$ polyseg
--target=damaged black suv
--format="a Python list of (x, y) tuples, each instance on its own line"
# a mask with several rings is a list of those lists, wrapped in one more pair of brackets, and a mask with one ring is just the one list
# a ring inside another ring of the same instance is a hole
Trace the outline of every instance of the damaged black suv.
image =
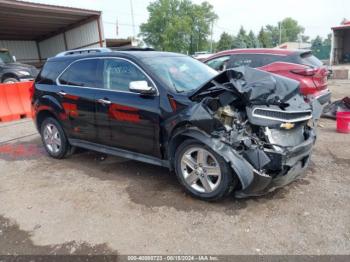
[(68, 51), (48, 60), (36, 80), (32, 104), (35, 115), (34, 120), (49, 156), (60, 159), (72, 152), (72, 148), (78, 147), (167, 167), (175, 172), (180, 182), (191, 195), (206, 200), (218, 200), (234, 191), (236, 197), (258, 196), (285, 185), (301, 176), (308, 165), (315, 140), (315, 124), (321, 111), (318, 102), (306, 103), (298, 93), (298, 82), (251, 68), (230, 69), (219, 74), (204, 64), (188, 56), (172, 53), (148, 51), (128, 51), (112, 52), (107, 49)]

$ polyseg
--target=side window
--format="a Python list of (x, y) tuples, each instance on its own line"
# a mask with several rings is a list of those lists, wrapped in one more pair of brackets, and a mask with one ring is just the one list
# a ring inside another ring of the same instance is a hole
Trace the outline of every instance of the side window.
[(104, 59), (104, 65), (103, 74), (104, 72), (103, 81), (103, 85), (105, 89), (108, 89), (120, 91), (129, 91), (129, 86), (130, 82), (135, 81), (145, 81), (149, 82), (148, 79), (136, 66), (129, 62), (121, 59)]
[(230, 56), (223, 56), (221, 57), (215, 58), (211, 60), (206, 62), (207, 65), (214, 69), (218, 71), (223, 71), (225, 70), (227, 66), (227, 62), (230, 60)]
[(236, 54), (238, 55), (233, 55), (230, 61), (230, 67), (246, 66), (254, 68), (260, 67), (276, 62), (285, 60), (284, 56), (275, 55), (259, 54)]
[(98, 59), (88, 59), (84, 60), (78, 61), (74, 63), (63, 73), (59, 79), (60, 84), (66, 85), (86, 87), (97, 87), (98, 83), (98, 81), (96, 71), (98, 63)]
[(249, 67), (257, 67), (256, 64), (256, 63), (253, 59), (252, 55), (248, 54), (235, 54), (237, 55), (232, 55), (232, 57), (230, 61), (230, 67), (248, 66)]

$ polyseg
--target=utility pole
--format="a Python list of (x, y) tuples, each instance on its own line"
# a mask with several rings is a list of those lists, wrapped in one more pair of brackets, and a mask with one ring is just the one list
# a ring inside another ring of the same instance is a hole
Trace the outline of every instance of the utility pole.
[(211, 28), (211, 50), (210, 50), (212, 54), (213, 52), (213, 27), (214, 21), (212, 21)]
[(282, 33), (282, 24), (283, 23), (279, 22), (279, 45), (281, 45)]
[(134, 17), (133, 4), (132, 0), (130, 0), (131, 15), (132, 21), (133, 36), (133, 39), (135, 39), (135, 24)]
[(118, 37), (119, 33), (119, 24), (118, 19), (117, 17), (116, 24), (116, 34)]

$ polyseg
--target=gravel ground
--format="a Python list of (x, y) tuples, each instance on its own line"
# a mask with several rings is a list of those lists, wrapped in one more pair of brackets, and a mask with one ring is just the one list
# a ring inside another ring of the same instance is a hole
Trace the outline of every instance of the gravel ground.
[[(232, 197), (220, 203), (208, 203), (193, 199), (184, 193), (173, 175), (163, 168), (115, 157), (105, 157), (94, 152), (80, 151), (68, 159), (56, 160), (49, 158), (45, 153), (32, 122), (28, 120), (0, 124), (0, 254), (204, 254), (350, 254), (350, 135), (335, 133), (335, 121), (323, 119), (320, 123), (319, 136), (306, 177), (263, 197), (239, 200)], [(350, 94), (350, 82), (333, 81), (330, 85), (336, 99)]]

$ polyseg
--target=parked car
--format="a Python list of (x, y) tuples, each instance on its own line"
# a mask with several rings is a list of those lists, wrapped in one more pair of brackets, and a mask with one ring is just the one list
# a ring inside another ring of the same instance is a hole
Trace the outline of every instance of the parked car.
[(203, 61), (209, 57), (212, 56), (212, 53), (210, 53), (207, 51), (201, 51), (199, 52), (195, 52), (193, 56), (192, 57), (200, 61)]
[(191, 195), (206, 200), (218, 200), (234, 191), (237, 198), (264, 194), (289, 183), (299, 177), (307, 167), (315, 140), (314, 124), (320, 113), (316, 103), (310, 104), (305, 102), (302, 96), (297, 92), (298, 82), (262, 71), (249, 68), (226, 70), (220, 74), (204, 64), (188, 56), (172, 53), (147, 51), (110, 52), (103, 49), (99, 52), (84, 54), (80, 51), (64, 53), (47, 61), (35, 82), (32, 100), (34, 120), (46, 150), (51, 157), (60, 159), (70, 154), (74, 146), (158, 165), (174, 170), (180, 182)]
[(331, 93), (327, 87), (327, 83), (329, 72), (328, 68), (322, 64), (320, 60), (313, 56), (311, 51), (300, 50), (270, 49), (235, 49), (220, 52), (204, 60), (205, 63), (216, 70), (221, 71), (227, 68), (231, 68), (239, 66), (247, 66), (273, 73), (293, 79), (300, 83), (300, 92), (306, 97), (314, 98), (318, 99), (321, 104), (329, 103), (331, 98)]
[(21, 81), (29, 81), (34, 80), (34, 79), (37, 75), (39, 71), (33, 66), (16, 62), (15, 57), (11, 56), (10, 52), (6, 49), (1, 49), (0, 47), (0, 82), (3, 83), (13, 83)]

